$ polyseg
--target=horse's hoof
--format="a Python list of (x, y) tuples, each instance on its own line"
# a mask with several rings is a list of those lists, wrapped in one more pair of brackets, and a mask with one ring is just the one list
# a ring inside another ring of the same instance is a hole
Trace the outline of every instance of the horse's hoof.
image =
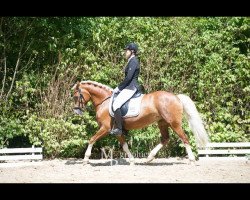
[(148, 157), (145, 163), (149, 163), (153, 160), (154, 160), (155, 157)]
[(135, 161), (135, 160), (136, 159), (133, 158), (129, 159), (130, 166), (131, 164), (134, 165)]
[(189, 160), (189, 164), (193, 166), (195, 166), (196, 163), (195, 160)]
[(83, 163), (83, 165), (85, 165), (89, 164), (89, 160), (84, 160)]
[(130, 166), (134, 166), (135, 164), (134, 160), (133, 162), (130, 162)]

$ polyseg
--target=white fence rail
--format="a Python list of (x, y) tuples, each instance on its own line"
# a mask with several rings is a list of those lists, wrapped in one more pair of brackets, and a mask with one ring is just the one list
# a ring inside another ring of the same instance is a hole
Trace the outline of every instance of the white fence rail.
[(199, 158), (244, 158), (244, 157), (249, 159), (250, 155), (250, 142), (240, 142), (236, 143), (208, 143), (205, 148), (201, 149), (198, 149), (198, 152)]
[(0, 161), (13, 160), (42, 160), (43, 158), (42, 152), (42, 148), (41, 147), (37, 148), (33, 146), (31, 147), (33, 148), (10, 148), (0, 149)]

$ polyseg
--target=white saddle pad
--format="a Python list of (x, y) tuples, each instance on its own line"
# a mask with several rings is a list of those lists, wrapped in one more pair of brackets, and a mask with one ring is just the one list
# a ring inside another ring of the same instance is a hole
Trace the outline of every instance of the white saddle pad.
[[(123, 118), (134, 117), (139, 115), (141, 106), (141, 101), (144, 95), (143, 93), (140, 97), (130, 99), (128, 106), (128, 111), (126, 115), (124, 116), (123, 117)], [(113, 97), (113, 94), (109, 102), (109, 112), (112, 117), (114, 117), (114, 113), (111, 108), (113, 100), (114, 95)]]

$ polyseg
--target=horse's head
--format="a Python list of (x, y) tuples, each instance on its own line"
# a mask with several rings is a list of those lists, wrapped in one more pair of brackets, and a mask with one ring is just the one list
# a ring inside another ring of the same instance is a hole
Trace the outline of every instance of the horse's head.
[(74, 101), (74, 109), (73, 109), (75, 113), (81, 115), (85, 109), (86, 104), (87, 104), (90, 99), (90, 95), (88, 91), (84, 88), (81, 87), (81, 83), (79, 82), (77, 82), (73, 87), (74, 93), (73, 97)]

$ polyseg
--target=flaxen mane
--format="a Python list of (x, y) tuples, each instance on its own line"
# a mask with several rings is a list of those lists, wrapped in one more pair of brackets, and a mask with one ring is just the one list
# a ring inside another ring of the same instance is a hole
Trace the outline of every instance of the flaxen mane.
[(110, 87), (100, 83), (93, 81), (88, 80), (86, 81), (82, 81), (79, 83), (84, 84), (91, 84), (99, 87), (107, 90), (111, 92), (114, 90)]
[[(93, 84), (91, 85), (97, 86), (106, 90), (110, 92), (114, 91), (113, 90), (112, 88), (106, 85), (99, 83), (95, 81), (92, 81), (88, 80), (86, 81), (81, 81), (80, 84)], [(75, 89), (77, 84), (75, 84), (72, 89)]]

